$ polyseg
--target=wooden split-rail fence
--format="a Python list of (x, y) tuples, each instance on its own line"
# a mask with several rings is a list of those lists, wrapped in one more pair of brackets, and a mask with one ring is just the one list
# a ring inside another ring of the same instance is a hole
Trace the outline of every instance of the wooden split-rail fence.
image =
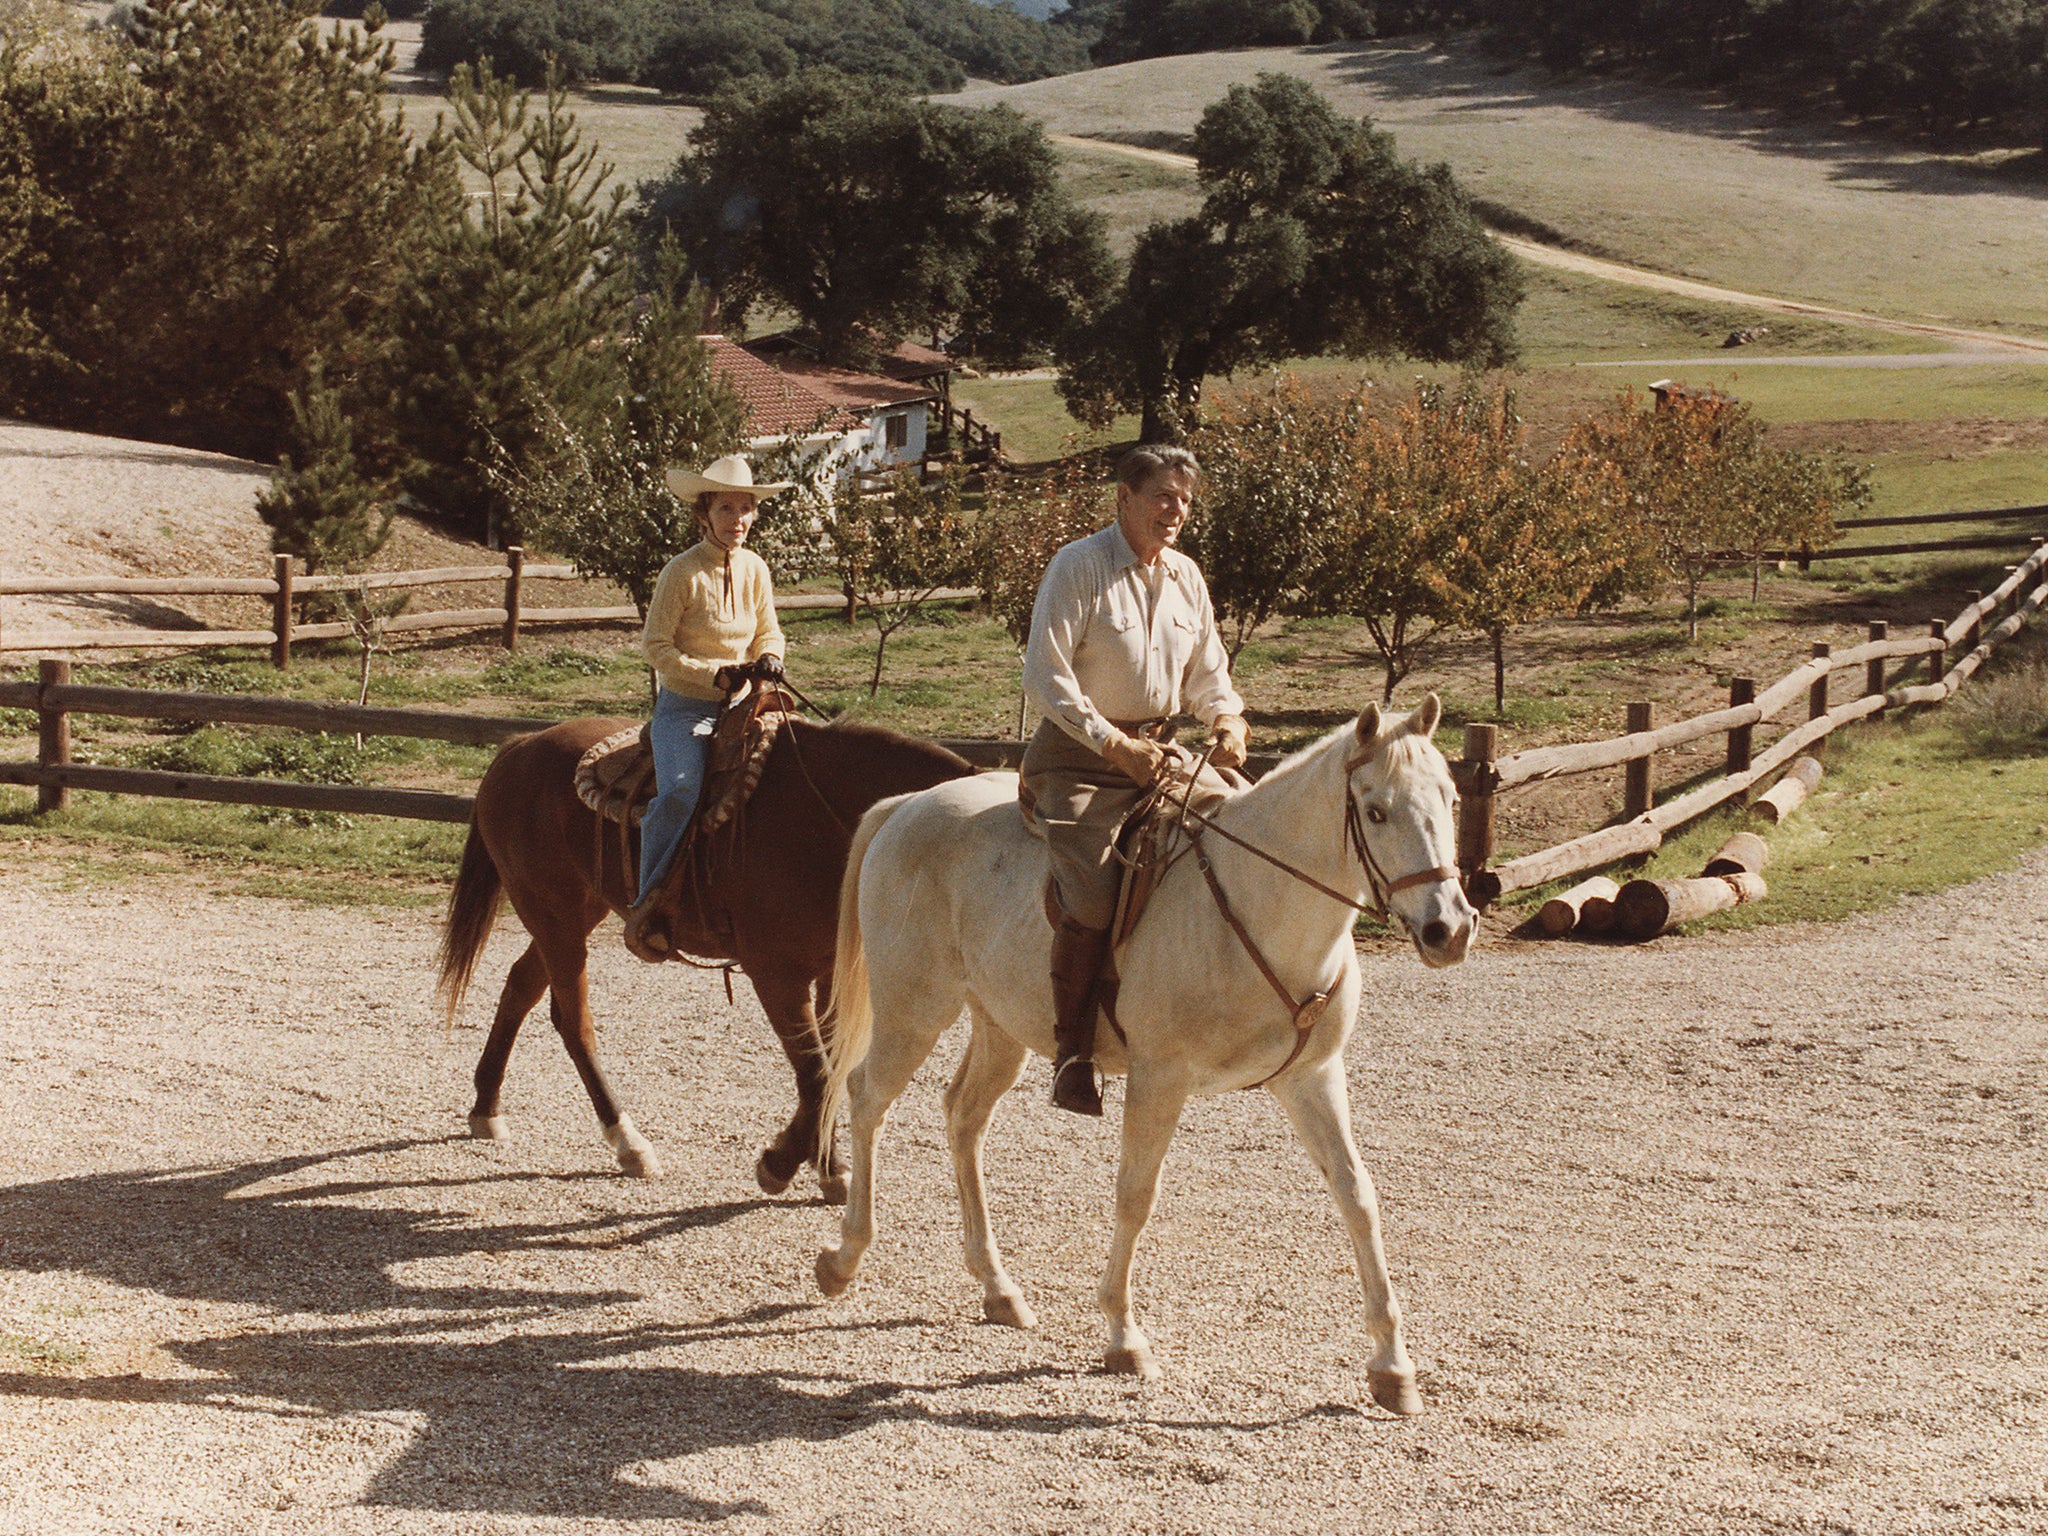
[[(1816, 642), (1811, 659), (1763, 689), (1746, 677), (1732, 678), (1727, 707), (1655, 728), (1647, 702), (1629, 705), (1626, 734), (1600, 741), (1540, 747), (1502, 756), (1496, 725), (1466, 725), (1462, 757), (1452, 765), (1462, 793), (1457, 831), (1459, 870), (1470, 895), (1480, 903), (1653, 852), (1669, 833), (1749, 791), (1851, 721), (1948, 700), (2048, 602), (2048, 545), (2036, 537), (2031, 555), (1989, 593), (1974, 594), (1954, 619), (1931, 621), (1925, 635), (1892, 637), (1883, 622), (1872, 623), (1867, 641), (1839, 651)], [(72, 681), (70, 662), (45, 657), (35, 682), (0, 682), (0, 705), (36, 712), (39, 754), (32, 762), (0, 762), (0, 783), (37, 787), (40, 809), (61, 809), (72, 789), (448, 821), (467, 820), (473, 797), (440, 791), (227, 777), (79, 763), (71, 755), (72, 714), (281, 727), (329, 733), (390, 735), (492, 746), (555, 721), (236, 695), (80, 685)], [(1616, 769), (1623, 770), (1624, 820), (1556, 845), (1495, 863), (1495, 808), (1500, 795), (1564, 777)], [(1717, 735), (1726, 738), (1723, 774), (1657, 804), (1653, 771), (1658, 755)], [(949, 738), (944, 744), (982, 768), (1016, 767), (1023, 741)], [(1759, 751), (1756, 731), (1802, 709), (1804, 717)], [(1845, 675), (1861, 685), (1854, 693), (1836, 684)]]
[[(0, 577), (0, 599), (10, 596), (242, 596), (269, 599), (270, 628), (246, 630), (178, 629), (18, 629), (7, 626), (0, 613), (0, 652), (247, 647), (268, 647), (276, 668), (289, 669), (295, 643), (353, 638), (358, 626), (348, 621), (301, 622), (294, 617), (298, 599), (313, 594), (340, 594), (360, 600), (411, 589), (477, 583), (499, 585), (502, 599), (497, 605), (392, 615), (375, 621), (380, 635), (457, 630), (495, 630), (504, 649), (516, 649), (522, 630), (534, 626), (580, 626), (641, 622), (639, 611), (631, 604), (595, 606), (533, 606), (526, 601), (526, 583), (588, 579), (572, 565), (528, 562), (521, 546), (510, 546), (501, 564), (445, 567), (363, 574), (299, 574), (288, 555), (275, 555), (271, 577), (193, 577), (39, 576)], [(852, 612), (853, 599), (844, 594), (778, 595), (777, 611), (827, 610)], [(979, 590), (947, 588), (930, 595), (942, 601), (978, 597)], [(897, 602), (904, 594), (888, 593), (876, 600), (882, 607)]]
[[(1931, 619), (1926, 635), (1892, 637), (1883, 621), (1872, 622), (1866, 642), (1837, 652), (1827, 642), (1815, 642), (1811, 659), (1760, 691), (1754, 678), (1732, 678), (1727, 707), (1653, 729), (1649, 703), (1629, 704), (1625, 735), (1592, 742), (1532, 748), (1502, 757), (1495, 725), (1467, 725), (1462, 756), (1453, 766), (1461, 790), (1458, 863), (1469, 893), (1478, 903), (1654, 852), (1671, 831), (1746, 793), (1845, 724), (1893, 710), (1944, 703), (1975, 674), (1998, 646), (2015, 635), (2048, 601), (2048, 545), (2036, 536), (2031, 554), (1990, 594), (1971, 593), (1964, 609), (1951, 620)], [(1520, 787), (1618, 767), (1624, 770), (1624, 820), (1554, 846), (1495, 863), (1495, 812), (1497, 797)], [(1717, 735), (1726, 737), (1723, 774), (1657, 805), (1652, 773), (1657, 754)], [(1803, 707), (1805, 717), (1759, 753), (1754, 743), (1756, 729)], [(1861, 684), (1854, 693), (1835, 685), (1843, 674)]]
[[(37, 787), (40, 811), (64, 809), (71, 789), (329, 812), (459, 822), (469, 819), (473, 796), (430, 790), (236, 777), (80, 763), (72, 755), (71, 716), (78, 714), (195, 723), (270, 726), (310, 732), (408, 737), (470, 745), (496, 745), (557, 723), (552, 719), (496, 716), (227, 694), (136, 689), (73, 683), (71, 662), (45, 657), (35, 682), (0, 682), (0, 707), (30, 709), (38, 715), (38, 754), (34, 762), (0, 762), (0, 783)], [(944, 738), (941, 743), (982, 767), (1014, 767), (1021, 759), (1024, 742)]]

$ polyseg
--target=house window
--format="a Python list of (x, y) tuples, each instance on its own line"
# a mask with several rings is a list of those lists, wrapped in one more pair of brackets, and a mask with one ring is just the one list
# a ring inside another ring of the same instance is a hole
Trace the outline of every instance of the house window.
[(908, 412), (888, 415), (884, 417), (884, 441), (886, 447), (893, 450), (903, 448), (907, 445), (908, 435)]

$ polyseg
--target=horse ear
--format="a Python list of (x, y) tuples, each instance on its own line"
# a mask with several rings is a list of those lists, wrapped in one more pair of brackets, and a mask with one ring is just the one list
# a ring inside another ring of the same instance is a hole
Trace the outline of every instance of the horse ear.
[(1375, 702), (1366, 705), (1357, 718), (1355, 732), (1359, 745), (1363, 749), (1370, 750), (1381, 733), (1382, 721), (1380, 706)]
[(1406, 724), (1406, 732), (1431, 740), (1441, 719), (1441, 705), (1439, 697), (1435, 692), (1430, 692), (1419, 707), (1411, 714)]

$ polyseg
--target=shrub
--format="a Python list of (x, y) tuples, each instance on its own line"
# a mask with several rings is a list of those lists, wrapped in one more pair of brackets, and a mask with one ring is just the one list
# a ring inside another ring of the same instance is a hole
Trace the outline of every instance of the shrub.
[(418, 68), (450, 75), (458, 65), (487, 65), (498, 75), (530, 89), (546, 85), (552, 58), (563, 83), (636, 80), (649, 57), (653, 42), (654, 8), (647, 0), (434, 0), (424, 19)]

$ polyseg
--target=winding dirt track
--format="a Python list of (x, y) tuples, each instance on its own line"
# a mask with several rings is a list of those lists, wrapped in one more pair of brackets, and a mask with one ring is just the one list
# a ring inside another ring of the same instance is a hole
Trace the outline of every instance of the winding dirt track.
[[(1044, 1324), (1031, 1336), (983, 1326), (958, 1250), (937, 1102), (959, 1031), (906, 1097), (888, 1143), (881, 1246), (851, 1297), (821, 1304), (808, 1269), (834, 1213), (803, 1198), (757, 1195), (750, 1153), (783, 1107), (787, 1073), (751, 1000), (729, 1010), (712, 976), (641, 967), (607, 943), (593, 983), (619, 1088), (670, 1164), (655, 1184), (614, 1177), (564, 1057), (540, 1021), (512, 1059), (510, 1149), (458, 1138), (486, 996), (447, 1031), (427, 1006), (432, 914), (367, 915), (197, 894), (170, 880), (74, 891), (17, 868), (0, 879), (0, 1084), (0, 1531), (13, 1532), (1044, 1531), (2021, 1532), (2048, 1529), (2048, 1106), (2041, 978), (2048, 970), (2048, 856), (1877, 920), (1610, 950), (1493, 943), (1457, 972), (1427, 973), (1401, 953), (1369, 957), (1370, 1010), (1350, 1050), (1359, 1134), (1381, 1192), (1430, 1414), (1410, 1423), (1383, 1417), (1365, 1395), (1355, 1282), (1329, 1204), (1263, 1093), (1198, 1104), (1187, 1118), (1139, 1277), (1167, 1379), (1152, 1389), (1092, 1372), (1101, 1339), (1090, 1296), (1107, 1240), (1112, 1129), (1055, 1117), (1036, 1069), (997, 1119), (991, 1169), (999, 1228)], [(486, 967), (501, 974), (517, 939), (501, 932)]]
[[(1496, 231), (1495, 240), (1518, 257), (1533, 264), (1611, 282), (1706, 301), (1953, 343), (1971, 353), (1986, 354), (1985, 361), (2048, 359), (2048, 340), (1923, 321), (1904, 320), (1852, 309), (1743, 291), (1584, 254)], [(1193, 156), (1084, 136), (1047, 133), (1053, 143), (1118, 155), (1193, 173), (1198, 165)]]

